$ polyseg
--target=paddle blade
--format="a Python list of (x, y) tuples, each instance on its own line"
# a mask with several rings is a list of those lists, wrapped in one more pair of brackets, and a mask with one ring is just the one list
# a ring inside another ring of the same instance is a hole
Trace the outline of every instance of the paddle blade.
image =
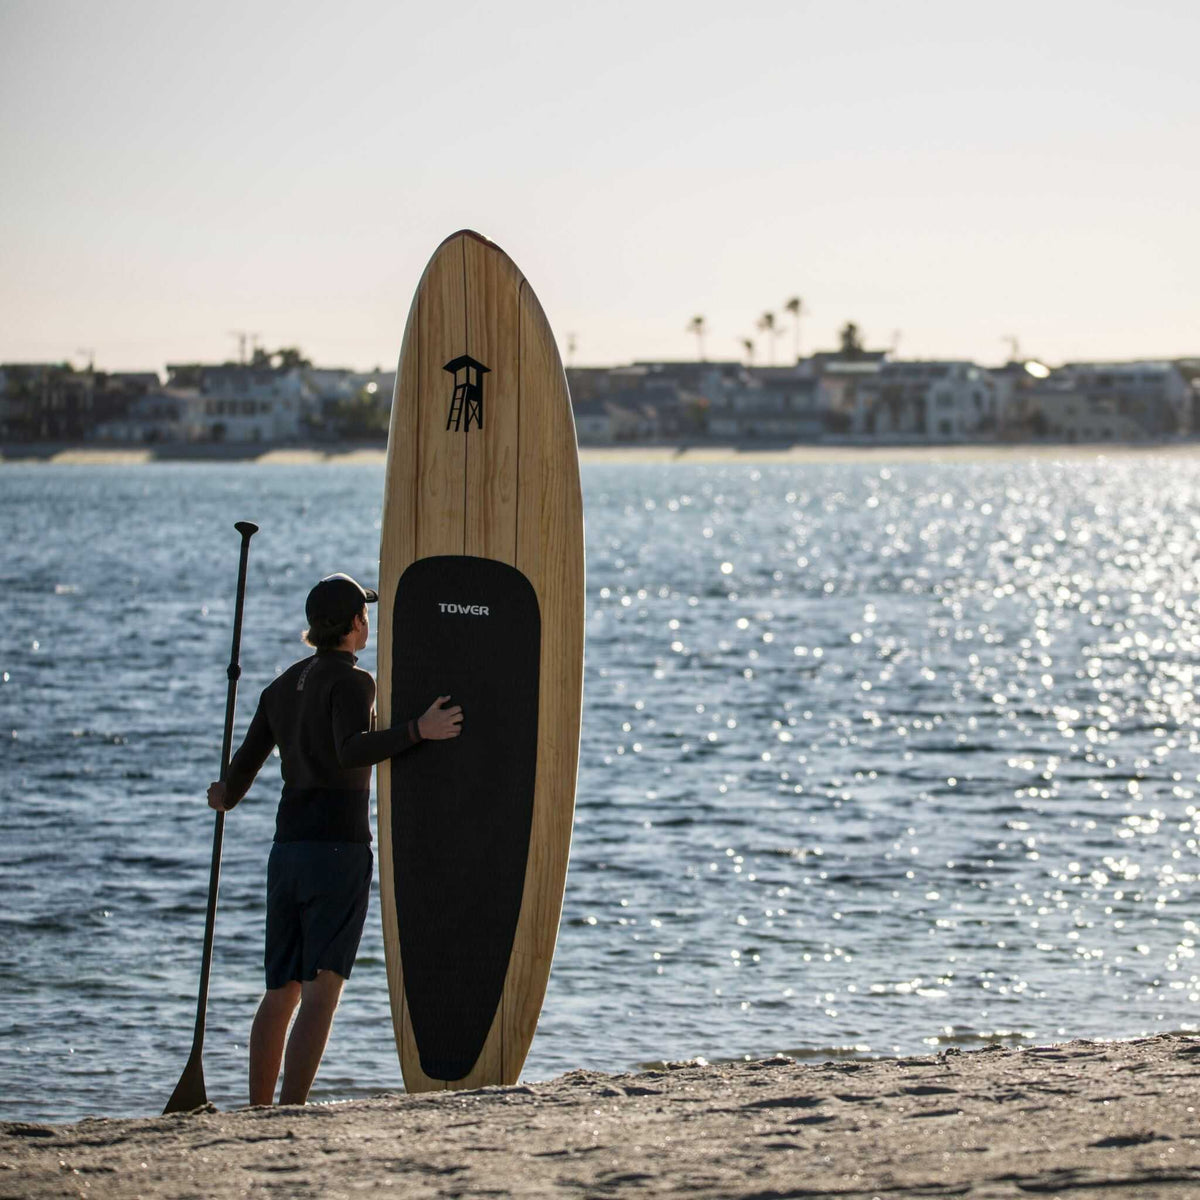
[(164, 1110), (164, 1115), (179, 1112), (191, 1111), (208, 1103), (203, 1073), (202, 1061), (199, 1055), (193, 1055), (189, 1060), (179, 1081)]

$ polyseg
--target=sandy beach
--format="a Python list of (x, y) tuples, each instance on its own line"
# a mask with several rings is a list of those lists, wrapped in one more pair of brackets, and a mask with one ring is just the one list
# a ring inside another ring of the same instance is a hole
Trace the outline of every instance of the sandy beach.
[(1200, 1195), (1200, 1039), (1166, 1035), (1129, 1042), (1084, 1042), (1021, 1049), (995, 1048), (902, 1059), (799, 1064), (785, 1057), (730, 1065), (672, 1064), (631, 1076), (574, 1071), (550, 1082), (419, 1096), (387, 1096), (332, 1105), (215, 1111), (131, 1120), (87, 1120), (61, 1127), (11, 1123), (0, 1126), (0, 1197), (228, 1198), (245, 1196), (336, 1197), (610, 1196), (627, 1195), (734, 1198), (932, 1196), (968, 1196), (981, 1200), (1033, 1195), (1180, 1198)]

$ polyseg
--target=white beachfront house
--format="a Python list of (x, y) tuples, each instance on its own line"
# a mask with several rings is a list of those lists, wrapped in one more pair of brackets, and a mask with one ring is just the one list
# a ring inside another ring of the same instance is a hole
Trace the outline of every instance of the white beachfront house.
[(242, 442), (290, 441), (298, 439), (307, 427), (307, 419), (312, 413), (312, 395), (302, 367), (279, 369), (229, 364), (201, 369), (199, 390), (203, 403), (193, 410), (193, 423), (188, 435), (193, 440)]

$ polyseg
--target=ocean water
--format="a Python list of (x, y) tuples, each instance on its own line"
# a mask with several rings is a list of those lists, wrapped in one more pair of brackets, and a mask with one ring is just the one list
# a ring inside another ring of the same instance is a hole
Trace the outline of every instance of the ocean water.
[[(587, 465), (584, 474), (588, 547), (587, 676), (576, 824), (557, 958), (525, 1078), (546, 1078), (580, 1065), (618, 1071), (665, 1059), (904, 1054), (944, 1048), (1195, 1029), (1199, 1010), (1197, 840), (1200, 484), (1186, 460), (1123, 455), (1115, 459), (888, 465)], [(218, 766), (240, 519), (255, 519), (243, 642), (239, 734), (263, 685), (297, 656), (306, 588), (334, 569), (373, 579), (383, 472), (376, 467), (181, 464), (133, 467), (0, 467), (0, 746), (0, 1118), (53, 1120), (160, 1112), (183, 1068), (191, 1041), (213, 823), (203, 792)], [(245, 1102), (245, 1040), (260, 991), (264, 873), (279, 783), (273, 759), (245, 803), (228, 817), (205, 1054), (209, 1097), (224, 1108)], [(376, 901), (312, 1098), (325, 1101), (399, 1090)]]

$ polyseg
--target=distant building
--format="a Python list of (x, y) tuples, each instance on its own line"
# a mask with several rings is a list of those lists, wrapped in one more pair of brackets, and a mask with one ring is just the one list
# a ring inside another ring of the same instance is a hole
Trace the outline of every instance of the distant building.
[(377, 370), (365, 372), (342, 368), (325, 368), (307, 367), (304, 372), (310, 398), (311, 411), (308, 419), (311, 432), (318, 436), (381, 439), (387, 436), (397, 372)]
[(954, 360), (884, 362), (870, 378), (859, 381), (852, 426), (855, 434), (939, 442), (964, 441), (997, 433), (997, 391), (987, 371), (971, 362)]
[(197, 389), (158, 388), (149, 391), (132, 401), (124, 413), (96, 425), (95, 436), (98, 440), (137, 443), (177, 442), (195, 440), (194, 431), (203, 427), (202, 416), (203, 399)]
[(1147, 439), (1145, 428), (1129, 415), (1120, 411), (1116, 403), (1110, 400), (1095, 400), (1075, 383), (1056, 374), (1036, 387), (1030, 394), (1033, 415), (1032, 434), (1059, 442), (1080, 443), (1115, 442), (1136, 442)]
[(179, 363), (167, 365), (167, 387), (162, 387), (157, 375), (127, 374), (116, 376), (133, 396), (122, 412), (113, 413), (97, 427), (97, 436), (107, 439), (142, 441), (270, 441), (293, 440), (302, 432), (311, 405), (301, 367), (278, 369), (265, 365)]
[(1190, 389), (1190, 418), (1188, 426), (1189, 432), (1193, 434), (1200, 432), (1200, 358), (1187, 358), (1174, 361), (1174, 366), (1178, 370)]
[(272, 368), (268, 365), (247, 366), (236, 364), (211, 365), (207, 364), (168, 364), (168, 386), (161, 386), (156, 375), (145, 377), (123, 376), (125, 389), (138, 393), (119, 411), (98, 424), (94, 435), (103, 440), (139, 442), (199, 441), (274, 442), (295, 440), (309, 430), (313, 410), (312, 393), (301, 367)]
[[(834, 440), (928, 443), (991, 440), (1049, 439), (1067, 442), (1132, 442), (1187, 436), (1200, 431), (1200, 360), (1070, 363), (1055, 369), (1030, 359), (987, 368), (962, 360), (892, 361), (887, 351), (864, 349), (853, 324), (846, 324), (839, 351), (822, 351), (784, 367), (750, 367), (735, 361), (641, 361), (618, 367), (573, 367), (566, 369), (579, 441), (584, 444), (693, 441), (798, 443)], [(314, 367), (294, 348), (270, 355), (257, 351), (249, 364), (176, 363), (168, 366), (166, 386), (155, 372), (76, 371), (67, 363), (9, 363), (0, 365), (0, 437), (14, 441), (81, 441), (91, 438), (136, 442), (211, 441), (279, 443), (314, 437), (380, 439), (387, 435), (396, 372)]]
[[(706, 435), (711, 414), (729, 392), (737, 388), (743, 370), (739, 364), (728, 362), (667, 361), (635, 362), (633, 369), (641, 373), (640, 404), (643, 409), (653, 409), (654, 436), (661, 439), (687, 439)], [(626, 389), (626, 403), (632, 399)]]
[(598, 396), (576, 400), (573, 395), (572, 400), (577, 439), (581, 444), (604, 443), (614, 440), (612, 434), (612, 425), (606, 401)]
[(878, 375), (887, 358), (888, 351), (867, 349), (849, 343), (843, 329), (844, 347), (837, 351), (819, 351), (798, 363), (796, 369), (812, 376), (816, 381), (815, 407), (824, 422), (826, 437), (840, 438), (853, 432), (855, 417), (861, 406), (860, 394)]
[(626, 392), (617, 392), (572, 402), (577, 438), (581, 444), (606, 444), (655, 441), (660, 437), (659, 413), (652, 405), (643, 403), (642, 394), (637, 390)]
[(203, 401), (195, 417), (193, 440), (248, 442), (297, 440), (307, 428), (307, 418), (313, 413), (312, 396), (302, 367), (276, 368), (227, 364), (202, 368), (199, 388)]
[(824, 415), (828, 431), (836, 436), (854, 432), (856, 418), (863, 408), (866, 396), (876, 380), (882, 367), (882, 361), (833, 360), (823, 365), (818, 376), (818, 404)]
[(1093, 410), (1122, 418), (1120, 426), (1137, 429), (1137, 437), (1154, 439), (1180, 436), (1191, 432), (1194, 393), (1184, 373), (1172, 362), (1154, 362), (1086, 363), (1067, 363), (1053, 373), (1055, 381), (1073, 388)]
[(659, 440), (662, 430), (660, 410), (654, 403), (654, 399), (671, 406), (675, 398), (673, 392), (668, 396), (667, 390), (659, 387), (655, 398), (648, 398), (645, 389), (632, 389), (612, 394), (603, 401), (609, 420), (609, 432), (607, 440), (615, 442), (642, 442)]
[(1016, 440), (1031, 437), (1034, 431), (1034, 421), (1037, 409), (1036, 394), (1051, 374), (1051, 369), (1037, 360), (1013, 360), (999, 367), (987, 368), (987, 374), (991, 382), (995, 397), (997, 435), (1003, 440)]
[[(634, 373), (632, 368), (588, 367), (566, 367), (565, 374), (573, 406), (578, 414), (581, 407), (618, 389), (614, 383), (616, 376)], [(636, 372), (639, 376), (643, 372)]]
[(394, 392), (396, 375), (395, 371), (357, 371), (346, 368), (327, 368), (307, 367), (304, 372), (305, 380), (317, 414), (325, 414), (340, 404), (354, 400), (365, 392), (379, 398), (389, 412)]
[[(728, 364), (677, 362), (641, 362), (617, 368), (569, 368), (566, 373), (579, 436), (604, 440), (639, 441), (687, 438), (703, 435), (712, 395), (720, 392), (722, 371)], [(600, 434), (602, 411), (608, 424), (608, 433)]]
[(718, 405), (709, 410), (708, 429), (711, 436), (741, 442), (759, 440), (793, 443), (820, 440), (828, 430), (827, 411), (816, 379), (804, 364), (783, 368), (747, 368), (722, 391)]
[(92, 429), (95, 377), (92, 372), (76, 372), (67, 363), (10, 363), (0, 366), (4, 382), (3, 390), (0, 394), (0, 435), (7, 439), (26, 441), (80, 440), (88, 435)]
[(1157, 362), (1127, 363), (1070, 363), (1058, 369), (1030, 393), (1029, 400), (1033, 410), (1030, 426), (1032, 435), (1067, 442), (1134, 442), (1179, 437), (1192, 431), (1197, 396), (1185, 368), (1178, 364)]
[(90, 435), (101, 436), (101, 430), (109, 423), (124, 418), (139, 399), (160, 389), (163, 383), (156, 372), (133, 372), (119, 371), (104, 373), (96, 371), (92, 413), (94, 425)]

